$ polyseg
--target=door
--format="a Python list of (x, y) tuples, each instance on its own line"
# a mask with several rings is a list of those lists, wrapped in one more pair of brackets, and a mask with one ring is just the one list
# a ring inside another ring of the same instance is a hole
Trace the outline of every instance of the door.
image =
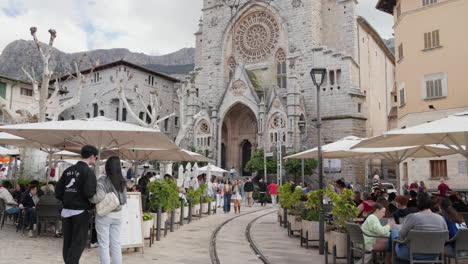
[(245, 172), (245, 167), (250, 159), (251, 159), (252, 149), (252, 144), (247, 140), (246, 139), (242, 145), (242, 176), (251, 176), (251, 173), (246, 171)]

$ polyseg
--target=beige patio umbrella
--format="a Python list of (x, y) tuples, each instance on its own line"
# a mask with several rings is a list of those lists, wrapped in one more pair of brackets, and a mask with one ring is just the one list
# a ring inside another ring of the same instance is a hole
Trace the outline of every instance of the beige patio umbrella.
[(109, 157), (114, 155), (118, 156), (122, 159), (130, 160), (135, 161), (149, 161), (153, 160), (162, 161), (178, 161), (201, 162), (208, 162), (209, 159), (197, 153), (196, 153), (181, 149), (159, 149), (137, 148), (132, 148), (130, 149), (118, 149), (105, 151), (101, 154), (103, 158)]
[[(456, 154), (456, 153), (453, 149), (440, 145), (413, 146), (382, 148), (353, 148), (365, 139), (352, 136), (342, 139), (330, 144), (324, 145), (322, 154), (324, 158), (338, 159), (349, 158), (369, 159), (378, 156), (390, 160), (395, 164), (396, 169), (397, 187), (399, 191), (400, 186), (399, 165), (405, 160), (409, 158), (420, 158), (437, 157)], [(297, 159), (314, 158), (318, 156), (317, 148), (315, 148), (310, 150), (286, 157), (285, 159), (289, 159), (293, 158)]]
[[(104, 117), (98, 117), (96, 118), (61, 121), (55, 121), (36, 123), (19, 124), (0, 127), (0, 130), (35, 142), (57, 148), (78, 151), (83, 145), (92, 145), (97, 147), (100, 152), (111, 149), (120, 148), (120, 149), (133, 148), (152, 148), (175, 149), (179, 148), (173, 142), (158, 130), (142, 127), (127, 123), (115, 121)], [(99, 175), (99, 164), (96, 164), (96, 175)]]
[(403, 146), (418, 145), (441, 144), (452, 150), (457, 154), (464, 156), (467, 161), (467, 173), (468, 171), (468, 150), (466, 146), (468, 146), (468, 110), (445, 118), (403, 129), (392, 130), (387, 132), (382, 135), (365, 140), (356, 145), (355, 148), (364, 148), (394, 147)]

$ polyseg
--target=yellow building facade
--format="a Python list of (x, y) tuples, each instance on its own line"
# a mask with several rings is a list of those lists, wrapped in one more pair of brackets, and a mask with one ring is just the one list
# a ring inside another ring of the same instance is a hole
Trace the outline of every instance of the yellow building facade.
[[(395, 81), (395, 92), (398, 114), (398, 127), (403, 128), (439, 119), (458, 112), (468, 109), (468, 73), (465, 64), (468, 60), (468, 15), (468, 1), (464, 0), (380, 0), (376, 8), (394, 16), (396, 70)], [(455, 156), (427, 159), (415, 159), (407, 160), (401, 167), (402, 180), (411, 182), (424, 180), (428, 188), (437, 188), (439, 178), (446, 178), (449, 185), (453, 188), (468, 188), (468, 180), (464, 166), (466, 160), (456, 154)]]

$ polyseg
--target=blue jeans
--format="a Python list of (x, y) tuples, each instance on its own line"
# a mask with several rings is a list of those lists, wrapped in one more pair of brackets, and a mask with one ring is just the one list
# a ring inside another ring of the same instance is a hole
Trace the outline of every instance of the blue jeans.
[(223, 211), (226, 212), (230, 212), (231, 200), (231, 194), (225, 193), (224, 196), (224, 206)]
[[(121, 250), (120, 239), (121, 217), (110, 217), (109, 215), (103, 216), (96, 215), (96, 228), (98, 241), (99, 245), (100, 257), (101, 264), (122, 264), (122, 255)], [(112, 255), (112, 261), (110, 260)]]
[(36, 224), (37, 217), (36, 214), (36, 209), (34, 208), (25, 208), (25, 219), (24, 224), (25, 226), (29, 226), (29, 229), (32, 230), (34, 225), (35, 224)]
[(12, 207), (12, 208), (5, 210), (6, 214), (18, 214), (20, 211), (19, 207)]
[[(397, 259), (409, 261), (410, 257), (409, 249), (407, 245), (397, 243), (395, 246), (395, 251), (397, 258)], [(440, 254), (414, 254), (413, 257), (414, 260), (433, 260), (440, 256), (438, 255)], [(398, 234), (399, 230), (393, 229), (392, 228), (389, 242), (391, 246), (392, 241), (397, 240), (399, 240), (399, 236)]]

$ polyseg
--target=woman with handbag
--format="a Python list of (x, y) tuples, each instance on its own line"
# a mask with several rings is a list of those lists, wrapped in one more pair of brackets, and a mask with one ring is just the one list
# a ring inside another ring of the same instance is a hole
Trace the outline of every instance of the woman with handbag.
[(105, 165), (105, 169), (106, 175), (99, 178), (95, 195), (89, 200), (93, 203), (96, 203), (96, 218), (95, 222), (100, 252), (100, 264), (122, 264), (122, 257), (120, 241), (121, 211), (122, 207), (127, 203), (126, 183), (121, 170), (121, 162), (119, 158), (115, 156), (108, 159)]
[(232, 200), (234, 200), (234, 207), (235, 213), (240, 213), (241, 203), (242, 199), (241, 190), (242, 189), (240, 181), (236, 180), (235, 180), (232, 186)]

